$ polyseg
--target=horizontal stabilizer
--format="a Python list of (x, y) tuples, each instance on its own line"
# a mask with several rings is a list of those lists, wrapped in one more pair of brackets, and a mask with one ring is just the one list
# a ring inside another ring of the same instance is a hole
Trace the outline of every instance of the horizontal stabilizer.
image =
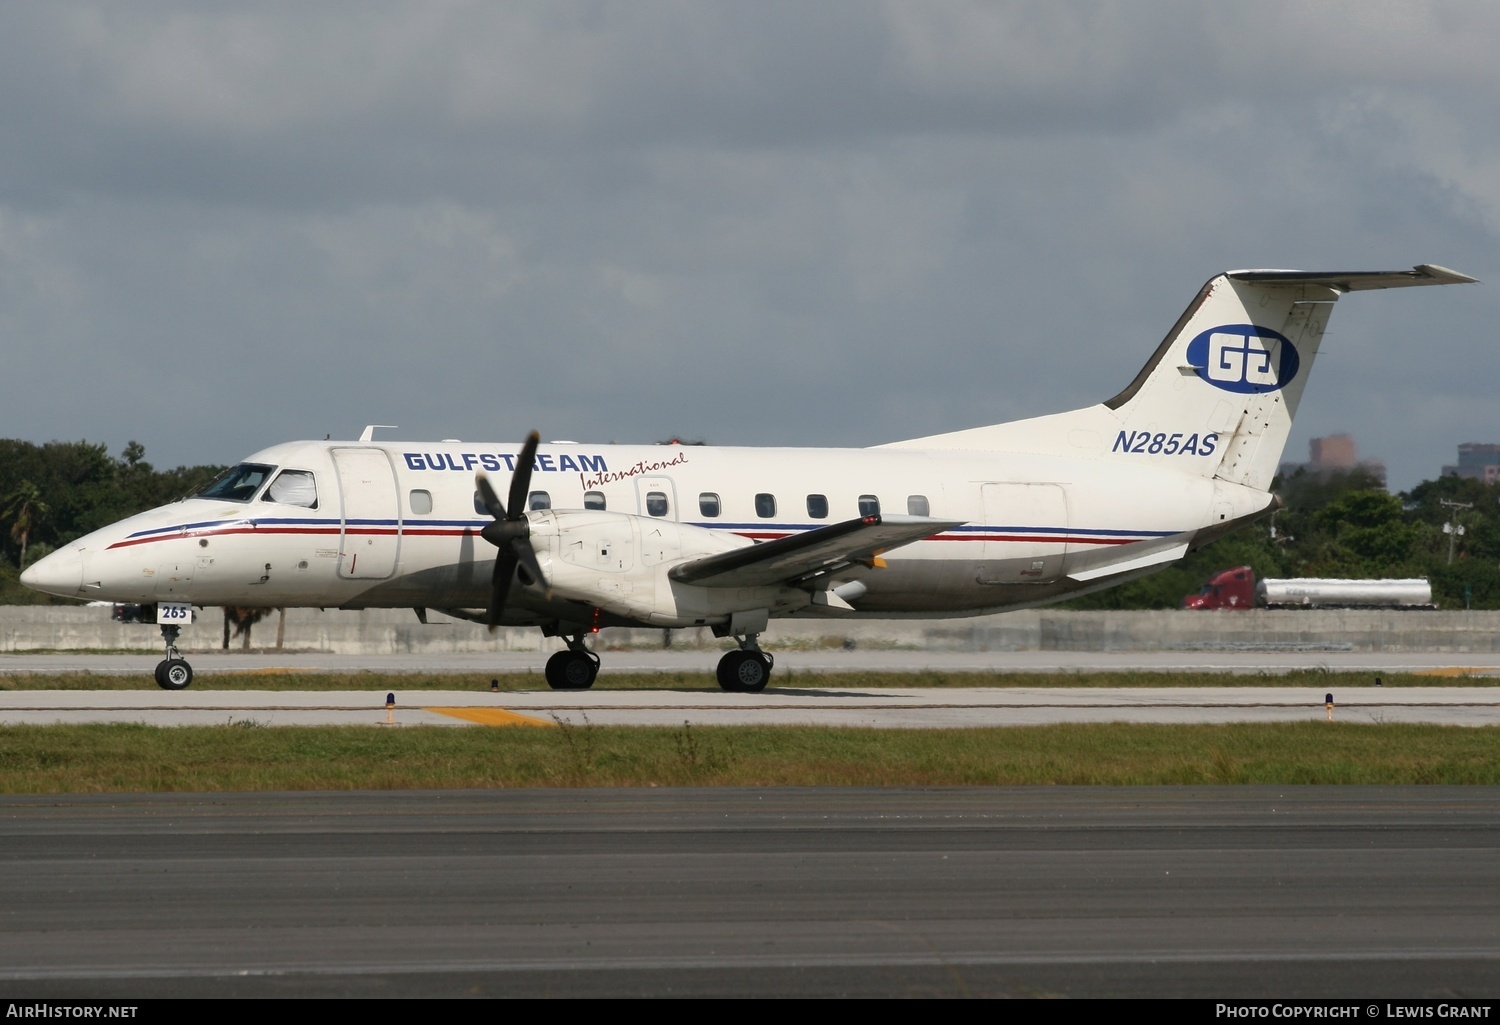
[(786, 584), (819, 572), (833, 572), (850, 565), (872, 563), (877, 554), (959, 526), (964, 522), (911, 516), (871, 515), (687, 562), (670, 570), (669, 577), (675, 581), (711, 587), (753, 587)]
[(1241, 270), (1228, 272), (1226, 276), (1235, 280), (1265, 284), (1309, 284), (1322, 285), (1343, 292), (1413, 286), (1476, 283), (1477, 279), (1437, 265), (1421, 264), (1408, 271), (1380, 272), (1309, 272), (1286, 270)]

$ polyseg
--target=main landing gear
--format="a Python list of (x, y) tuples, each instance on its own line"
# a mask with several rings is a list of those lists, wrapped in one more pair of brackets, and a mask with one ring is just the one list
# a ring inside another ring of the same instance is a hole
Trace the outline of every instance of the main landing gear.
[(757, 634), (744, 634), (737, 638), (740, 648), (725, 654), (718, 663), (716, 674), (721, 689), (727, 692), (757, 693), (763, 691), (769, 682), (774, 664), (773, 656), (760, 650), (757, 641)]
[(551, 689), (564, 690), (581, 690), (590, 688), (594, 682), (600, 667), (600, 658), (584, 645), (582, 634), (564, 638), (569, 650), (556, 653), (549, 658), (545, 668), (545, 677)]
[[(718, 663), (716, 674), (721, 689), (727, 692), (746, 693), (760, 693), (768, 685), (774, 665), (773, 657), (759, 648), (755, 632), (737, 636), (739, 648), (725, 654)], [(585, 646), (582, 633), (563, 638), (568, 649), (555, 653), (548, 660), (545, 667), (545, 678), (550, 688), (557, 690), (586, 690), (594, 684), (600, 667), (601, 658)]]
[(190, 665), (182, 659), (176, 646), (176, 642), (180, 633), (180, 626), (173, 624), (164, 624), (160, 627), (165, 646), (166, 658), (158, 664), (155, 670), (155, 680), (160, 687), (167, 690), (181, 690), (186, 688), (192, 683), (193, 673)]

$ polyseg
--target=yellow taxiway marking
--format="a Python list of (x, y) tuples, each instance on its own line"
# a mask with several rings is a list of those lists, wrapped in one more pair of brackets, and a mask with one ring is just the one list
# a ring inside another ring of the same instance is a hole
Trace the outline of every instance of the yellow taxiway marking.
[(1431, 669), (1417, 670), (1414, 675), (1442, 677), (1455, 677), (1484, 675), (1493, 671), (1492, 667), (1440, 667)]
[(551, 721), (521, 714), (500, 708), (476, 707), (424, 707), (424, 711), (455, 717), (484, 725), (499, 726), (507, 726), (518, 725), (551, 727), (557, 724)]

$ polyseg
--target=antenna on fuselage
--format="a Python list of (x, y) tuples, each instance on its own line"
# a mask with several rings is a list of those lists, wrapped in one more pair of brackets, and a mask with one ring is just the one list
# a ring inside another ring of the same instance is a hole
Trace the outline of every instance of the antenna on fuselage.
[(365, 427), (358, 440), (362, 442), (369, 442), (373, 440), (373, 434), (376, 429), (396, 429), (398, 425), (369, 424)]

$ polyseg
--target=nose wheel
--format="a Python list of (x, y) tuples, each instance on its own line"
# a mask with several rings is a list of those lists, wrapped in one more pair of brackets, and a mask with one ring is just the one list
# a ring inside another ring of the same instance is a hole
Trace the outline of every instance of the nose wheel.
[(193, 672), (189, 663), (182, 659), (175, 643), (180, 633), (180, 627), (176, 625), (162, 625), (161, 629), (167, 657), (157, 665), (154, 676), (159, 687), (168, 690), (181, 690), (187, 688), (192, 682)]
[(158, 663), (155, 672), (155, 680), (160, 687), (167, 690), (181, 690), (187, 688), (192, 682), (193, 672), (189, 663), (180, 658), (170, 658)]

